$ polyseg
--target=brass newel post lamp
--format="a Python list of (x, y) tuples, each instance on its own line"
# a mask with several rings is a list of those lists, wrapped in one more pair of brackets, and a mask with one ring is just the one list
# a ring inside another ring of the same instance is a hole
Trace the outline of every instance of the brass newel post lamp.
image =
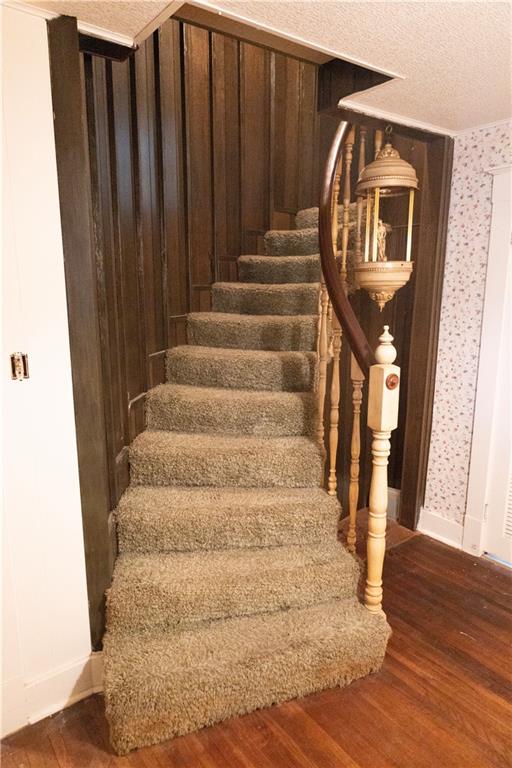
[[(398, 152), (388, 141), (378, 153), (375, 160), (368, 164), (360, 173), (356, 188), (357, 197), (366, 198), (366, 222), (363, 261), (354, 266), (354, 275), (357, 286), (366, 290), (382, 311), (386, 303), (393, 298), (395, 292), (407, 283), (412, 272), (413, 265), (411, 259), (414, 203), (415, 192), (418, 188), (418, 181), (415, 170), (411, 164), (401, 158)], [(387, 229), (380, 217), (381, 201), (387, 197), (408, 196), (407, 234), (404, 261), (387, 260), (385, 244)]]

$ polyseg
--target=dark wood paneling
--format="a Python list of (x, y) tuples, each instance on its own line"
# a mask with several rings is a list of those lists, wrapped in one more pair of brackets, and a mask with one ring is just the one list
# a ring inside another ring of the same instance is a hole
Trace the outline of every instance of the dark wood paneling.
[(298, 161), (299, 171), (297, 181), (297, 208), (302, 209), (318, 205), (321, 173), (321, 163), (319, 139), (319, 117), (315, 111), (317, 82), (317, 67), (307, 62), (301, 62), (299, 75), (300, 79), (298, 126), (299, 135), (298, 140)]
[(188, 218), (187, 224), (191, 290), (191, 310), (196, 311), (208, 308), (208, 300), (203, 286), (207, 286), (216, 279), (215, 270), (213, 231), (213, 212), (215, 204), (212, 181), (212, 135), (210, 33), (201, 28), (186, 24), (183, 28), (184, 96), (185, 111)]
[(270, 126), (270, 53), (264, 49), (242, 42), (240, 46), (240, 121), (241, 143), (241, 197), (242, 253), (258, 253), (258, 237), (262, 236), (269, 227), (271, 213), (270, 194), (270, 169), (268, 161), (271, 143)]
[(100, 334), (96, 293), (96, 268), (91, 199), (90, 170), (88, 159), (82, 93), (83, 84), (81, 73), (76, 20), (69, 17), (60, 17), (48, 23), (48, 33), (52, 96), (67, 300), (78, 456), (92, 644), (97, 649), (103, 630), (104, 592), (110, 581), (112, 562), (111, 542), (108, 529), (109, 497), (104, 392)]
[(167, 298), (168, 346), (174, 346), (185, 341), (184, 328), (184, 318), (189, 309), (188, 260), (186, 241), (186, 195), (184, 169), (182, 95), (181, 36), (180, 23), (170, 20), (163, 25), (158, 32), (159, 42), (159, 100), (162, 150), (162, 223), (167, 273)]
[(146, 362), (146, 343), (144, 310), (143, 265), (139, 243), (138, 218), (138, 181), (136, 175), (138, 166), (137, 151), (137, 130), (135, 106), (135, 67), (133, 59), (127, 62), (112, 64), (114, 141), (116, 149), (116, 167), (118, 223), (121, 256), (122, 294), (122, 319), (125, 350), (126, 385), (126, 401), (128, 409), (129, 430), (126, 439), (127, 446), (144, 427), (144, 394), (147, 388), (148, 374)]
[(239, 42), (235, 39), (212, 32), (211, 39), (212, 63), (212, 135), (214, 187), (215, 191), (214, 220), (214, 247), (217, 275), (220, 280), (236, 280), (236, 259), (242, 252), (241, 245), (240, 168), (240, 118), (239, 47)]
[(299, 61), (279, 54), (274, 54), (274, 108), (275, 112), (273, 130), (274, 154), (273, 180), (274, 188), (274, 211), (295, 212), (298, 208), (300, 168), (299, 164), (300, 150), (300, 134), (299, 127), (300, 113), (301, 65)]
[(85, 89), (88, 123), (89, 151), (91, 174), (99, 324), (100, 328), (104, 388), (106, 431), (109, 467), (110, 505), (114, 507), (121, 492), (116, 459), (123, 449), (127, 440), (126, 390), (124, 360), (124, 340), (120, 323), (121, 296), (120, 261), (114, 165), (115, 161), (115, 151), (110, 140), (111, 136), (111, 69), (110, 64), (100, 58), (85, 56), (84, 61)]
[(333, 59), (319, 67), (318, 82), (318, 110), (337, 114), (340, 99), (354, 93), (359, 92), (386, 82), (393, 78), (386, 75), (379, 73), (349, 62)]
[(133, 55), (136, 49), (131, 47), (121, 45), (110, 41), (80, 33), (79, 36), (79, 46), (80, 52), (89, 54), (109, 60), (119, 61), (123, 61)]
[(295, 41), (287, 39), (264, 29), (259, 29), (235, 19), (230, 18), (224, 14), (186, 3), (176, 12), (174, 17), (221, 33), (225, 36), (230, 36), (276, 52), (317, 64), (322, 64), (332, 59), (329, 55), (307, 47)]
[(315, 110), (317, 69), (314, 65), (275, 53), (272, 57), (273, 63), (273, 92), (272, 96), (273, 114), (272, 132), (273, 136), (273, 154), (272, 173), (273, 195), (272, 201), (274, 221), (279, 213), (293, 214), (286, 226), (293, 226), (293, 215), (300, 209), (318, 205), (320, 173), (318, 135), (319, 118)]
[(136, 102), (138, 153), (137, 173), (138, 189), (138, 219), (140, 258), (144, 297), (144, 318), (148, 377), (147, 389), (165, 381), (164, 354), (167, 347), (167, 272), (163, 249), (161, 226), (162, 216), (161, 212), (162, 196), (161, 178), (162, 172), (160, 133), (157, 115), (160, 87), (158, 73), (155, 69), (155, 48), (158, 38), (150, 37), (135, 54)]

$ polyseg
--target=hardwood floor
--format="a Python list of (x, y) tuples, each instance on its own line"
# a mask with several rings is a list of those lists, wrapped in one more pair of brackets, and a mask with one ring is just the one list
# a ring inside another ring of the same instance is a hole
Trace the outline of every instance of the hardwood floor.
[[(510, 768), (512, 764), (512, 572), (495, 564), (469, 556), (419, 535), (397, 544), (387, 553), (385, 569), (385, 609), (394, 631), (382, 672), (339, 690), (331, 690), (241, 717), (120, 759), (110, 752), (101, 696), (95, 696), (3, 740), (1, 754), (3, 768), (304, 768)], [(394, 541), (402, 538), (395, 532)]]

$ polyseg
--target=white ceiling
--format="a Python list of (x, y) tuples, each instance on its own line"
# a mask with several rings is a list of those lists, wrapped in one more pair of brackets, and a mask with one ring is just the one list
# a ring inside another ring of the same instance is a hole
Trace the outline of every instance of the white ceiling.
[[(393, 80), (350, 98), (346, 103), (364, 111), (394, 115), (403, 121), (430, 126), (451, 133), (512, 117), (512, 61), (511, 52), (512, 4), (508, 2), (489, 2), (443, 1), (418, 2), (303, 0), (199, 0), (194, 3), (299, 40), (338, 56), (396, 76)], [(31, 4), (57, 12), (75, 15), (82, 21), (136, 40), (153, 29), (155, 20), (159, 23), (178, 8), (182, 2), (106, 0), (85, 0), (78, 2), (63, 0), (31, 0)]]
[(211, 4), (333, 51), (340, 57), (363, 63), (373, 68), (398, 74), (402, 79), (393, 80), (350, 98), (350, 104), (380, 110), (453, 132), (512, 117), (511, 60), (511, 3), (504, 2), (364, 2), (281, 0), (216, 0)]

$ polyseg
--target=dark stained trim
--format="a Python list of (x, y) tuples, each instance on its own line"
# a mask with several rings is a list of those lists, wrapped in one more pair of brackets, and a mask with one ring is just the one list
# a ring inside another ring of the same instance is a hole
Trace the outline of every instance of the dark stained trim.
[(379, 85), (392, 79), (391, 77), (340, 59), (333, 59), (319, 66), (318, 79), (318, 112), (326, 112), (336, 110), (339, 100), (352, 94)]
[(171, 18), (202, 27), (210, 31), (215, 31), (271, 51), (318, 64), (328, 61), (331, 56), (263, 29), (259, 29), (236, 19), (232, 19), (217, 12), (213, 12), (201, 7), (185, 3)]
[(121, 62), (134, 54), (138, 47), (128, 47), (99, 38), (79, 33), (78, 36), (80, 52), (90, 54), (110, 60)]
[(96, 274), (91, 197), (90, 173), (85, 130), (85, 119), (82, 98), (81, 73), (76, 18), (61, 16), (48, 22), (48, 36), (55, 138), (67, 301), (77, 443), (92, 645), (96, 649), (100, 647), (104, 620), (104, 593), (110, 582), (112, 563), (112, 555), (109, 530), (109, 496), (104, 403), (96, 289)]
[[(453, 139), (441, 136), (427, 146), (427, 161), (428, 179), (424, 180), (430, 187), (421, 194), (428, 193), (427, 210), (421, 216), (419, 251), (425, 255), (418, 259), (418, 267), (428, 271), (421, 281), (424, 290), (415, 292), (411, 332), (407, 401), (407, 414), (405, 426), (400, 513), (399, 520), (402, 525), (412, 529), (416, 528), (421, 507), (424, 501), (431, 433), (443, 283), (453, 158)], [(416, 280), (421, 279), (417, 273)]]

